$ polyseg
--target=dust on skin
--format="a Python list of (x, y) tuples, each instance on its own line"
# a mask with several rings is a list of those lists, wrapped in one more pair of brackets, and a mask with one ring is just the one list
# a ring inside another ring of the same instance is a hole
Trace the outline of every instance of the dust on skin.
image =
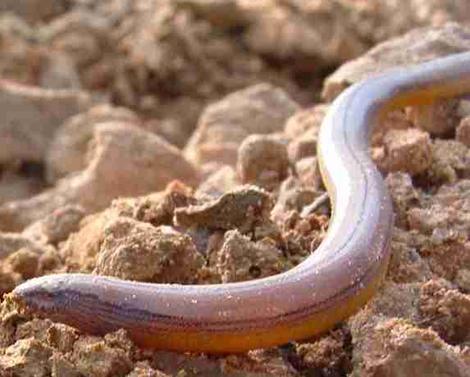
[[(46, 110), (62, 106), (55, 95), (59, 87), (98, 97), (103, 103), (73, 111), (53, 126), (58, 130), (52, 137), (33, 140), (48, 153), (34, 154), (34, 170), (25, 157), (36, 151), (11, 150), (2, 162), (0, 197), (0, 250), (0, 290), (5, 293), (0, 308), (0, 375), (11, 376), (246, 376), (399, 376), (430, 375), (466, 376), (470, 367), (470, 268), (470, 142), (470, 113), (466, 100), (453, 100), (425, 108), (403, 109), (387, 116), (373, 136), (371, 152), (384, 175), (394, 201), (396, 217), (389, 270), (381, 291), (363, 310), (321, 337), (266, 350), (217, 357), (138, 349), (122, 330), (100, 337), (84, 334), (71, 327), (32, 316), (8, 292), (26, 279), (51, 273), (79, 271), (153, 282), (212, 283), (247, 280), (282, 272), (296, 265), (322, 242), (331, 211), (327, 200), (308, 213), (302, 210), (324, 194), (314, 149), (319, 126), (331, 99), (343, 88), (367, 74), (394, 65), (469, 49), (465, 27), (453, 24), (419, 30), (387, 42), (346, 65), (325, 81), (324, 103), (313, 102), (312, 90), (319, 99), (319, 85), (325, 74), (315, 69), (358, 57), (374, 42), (411, 28), (417, 22), (404, 17), (401, 24), (389, 25), (366, 4), (340, 2), (333, 8), (321, 0), (314, 8), (301, 1), (264, 2), (260, 9), (234, 0), (224, 0), (225, 8), (216, 8), (212, 1), (146, 2), (119, 1), (71, 2), (70, 7), (38, 14), (40, 22), (20, 8), (5, 18), (2, 39), (15, 42), (1, 45), (0, 73), (6, 77), (53, 90), (43, 102)], [(339, 28), (332, 38), (340, 43), (325, 43), (322, 51), (308, 49), (298, 41), (306, 32), (321, 36), (334, 25)], [(459, 3), (443, 12), (441, 5), (416, 2), (439, 22), (458, 17)], [(12, 91), (0, 99), (0, 110), (10, 101), (20, 103), (25, 114), (33, 114), (23, 93)], [(354, 42), (353, 55), (342, 55), (334, 48), (348, 41)], [(281, 38), (273, 50), (273, 31), (278, 27)], [(284, 15), (269, 22), (269, 17), (253, 17), (261, 13)], [(302, 30), (288, 27), (297, 21), (309, 26)], [(370, 25), (372, 30), (350, 29), (355, 25)], [(326, 17), (316, 24), (311, 19), (316, 13)], [(42, 30), (45, 39), (32, 38), (36, 30)], [(229, 18), (222, 10), (236, 9)]]

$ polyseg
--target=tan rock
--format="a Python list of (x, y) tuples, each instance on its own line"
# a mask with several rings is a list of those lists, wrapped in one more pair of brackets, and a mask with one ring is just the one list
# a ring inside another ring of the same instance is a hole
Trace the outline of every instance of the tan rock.
[(311, 67), (317, 65), (334, 65), (354, 57), (365, 51), (369, 44), (364, 41), (356, 24), (359, 11), (359, 7), (340, 1), (318, 1), (312, 2), (290, 1), (287, 6), (273, 2), (259, 2), (258, 8), (254, 3), (253, 20), (246, 36), (248, 46), (256, 52), (283, 60), (290, 60), (294, 62), (303, 62), (304, 66)]
[(117, 218), (108, 222), (104, 230), (104, 237), (97, 257), (95, 273), (104, 275), (113, 276), (129, 280), (166, 283), (187, 283), (194, 282), (196, 273), (203, 263), (203, 258), (197, 251), (189, 236), (180, 233), (170, 227), (164, 226), (156, 228), (150, 225), (127, 218)]
[(284, 91), (269, 84), (259, 84), (233, 93), (206, 108), (199, 119), (198, 125), (186, 148), (186, 155), (192, 160), (200, 163), (220, 159), (226, 163), (234, 164), (236, 160), (236, 151), (239, 145), (249, 134), (267, 134), (282, 131), (285, 121), (298, 109), (298, 105), (288, 97)]
[(454, 183), (461, 177), (465, 177), (470, 175), (470, 149), (458, 141), (454, 140), (435, 139), (431, 146), (432, 158), (432, 163), (427, 174), (429, 181), (435, 184)]
[(432, 135), (439, 136), (444, 136), (454, 130), (458, 124), (460, 118), (458, 113), (459, 103), (459, 99), (457, 99), (438, 101), (431, 105), (419, 106), (415, 106), (408, 109), (407, 114), (408, 119), (412, 121), (415, 126), (428, 132)]
[(304, 158), (309, 157), (316, 156), (317, 152), (318, 132), (318, 128), (312, 128), (306, 132), (302, 135), (294, 139), (289, 143), (288, 148), (288, 153), (289, 159), (291, 163), (295, 163)]
[(443, 278), (452, 281), (457, 277), (457, 273), (462, 269), (468, 267), (470, 264), (470, 243), (457, 239), (432, 240), (436, 237), (432, 237), (430, 242), (427, 243), (421, 247), (420, 253), (426, 260), (435, 276)]
[(318, 340), (304, 343), (296, 344), (296, 351), (301, 360), (303, 365), (309, 369), (313, 369), (318, 370), (325, 375), (330, 375), (341, 374), (342, 372), (350, 370), (350, 358), (346, 350), (347, 348), (348, 336), (346, 332), (339, 329), (331, 331), (331, 332)]
[(126, 376), (132, 369), (132, 365), (131, 361), (126, 353), (122, 348), (110, 346), (104, 341), (99, 338), (90, 336), (86, 337), (84, 336), (75, 342), (71, 357), (74, 364), (81, 374), (93, 376)]
[(0, 48), (0, 71), (1, 77), (24, 84), (31, 85), (37, 85), (37, 75), (41, 59), (41, 54), (38, 48), (31, 43), (31, 41), (35, 34), (34, 28), (30, 25), (22, 18), (10, 12), (2, 12), (0, 16), (2, 27), (0, 30), (0, 34), (3, 42)]
[(400, 109), (388, 112), (379, 122), (377, 126), (372, 131), (370, 143), (373, 149), (372, 150), (374, 154), (374, 149), (379, 149), (383, 144), (385, 135), (391, 130), (397, 129), (404, 130), (413, 127), (413, 123), (407, 118), (406, 113), (406, 109)]
[(422, 286), (418, 305), (422, 319), (422, 323), (425, 327), (429, 326), (440, 335), (440, 337), (450, 344), (458, 344), (470, 340), (470, 296), (460, 292), (443, 279), (440, 280), (431, 280)]
[(154, 369), (149, 365), (148, 361), (142, 361), (136, 363), (134, 369), (126, 376), (129, 377), (168, 377), (168, 375), (160, 371)]
[(235, 377), (238, 375), (242, 375), (246, 377), (276, 376), (283, 377), (293, 377), (298, 374), (284, 356), (280, 350), (273, 348), (275, 349), (257, 350), (250, 351), (246, 354), (236, 355), (230, 355), (221, 360), (220, 361), (220, 368), (222, 373), (228, 377)]
[(422, 233), (432, 237), (429, 239), (436, 245), (444, 244), (448, 241), (467, 240), (470, 229), (470, 213), (469, 209), (470, 199), (468, 190), (470, 183), (468, 180), (461, 180), (453, 184), (449, 184), (441, 186), (435, 195), (428, 199), (425, 205), (410, 209), (407, 214), (409, 227)]
[(29, 377), (46, 377), (50, 375), (51, 367), (49, 358), (52, 354), (52, 349), (46, 346), (41, 342), (32, 338), (19, 340), (7, 348), (0, 358), (0, 373), (7, 376), (9, 375), (13, 375)]
[(252, 231), (258, 225), (267, 221), (273, 205), (271, 197), (267, 192), (255, 186), (245, 185), (227, 193), (214, 200), (201, 204), (178, 208), (175, 211), (175, 224), (189, 228), (193, 226), (217, 230), (224, 230), (237, 229), (242, 233)]
[(61, 268), (61, 264), (57, 250), (49, 245), (43, 245), (33, 242), (27, 242), (24, 246), (17, 248), (13, 248), (9, 251), (9, 255), (2, 261), (1, 270), (5, 275), (11, 274), (13, 279), (18, 283), (25, 280), (48, 273), (55, 272), (62, 272)]
[(329, 105), (325, 104), (319, 104), (307, 109), (303, 109), (298, 111), (288, 118), (285, 124), (284, 133), (288, 138), (293, 139), (300, 137), (306, 134), (313, 135), (317, 133), (324, 118), (328, 110)]
[(389, 190), (394, 204), (395, 219), (397, 226), (403, 227), (408, 224), (408, 211), (420, 203), (420, 193), (413, 185), (412, 179), (409, 174), (401, 172), (388, 173), (385, 181)]
[(286, 144), (277, 137), (268, 135), (250, 135), (243, 141), (238, 150), (237, 167), (238, 175), (242, 183), (255, 184), (266, 189), (271, 190), (280, 184), (288, 175), (289, 163), (287, 152)]
[(46, 247), (28, 237), (27, 236), (15, 233), (0, 233), (0, 259), (6, 258), (15, 252), (21, 249), (28, 249), (33, 251), (40, 256), (46, 249)]
[(35, 221), (68, 204), (80, 205), (88, 213), (100, 210), (109, 204), (112, 199), (123, 196), (134, 196), (164, 189), (171, 180), (178, 179), (189, 184), (194, 184), (198, 182), (198, 171), (182, 155), (180, 151), (159, 137), (129, 125), (120, 123), (101, 123), (95, 131), (94, 138), (90, 146), (87, 168), (76, 174), (59, 181), (57, 185), (39, 195), (26, 200), (7, 203), (0, 207), (0, 227), (4, 229), (13, 229), (18, 230)]
[(469, 295), (470, 291), (470, 269), (465, 268), (461, 268), (457, 273), (455, 278), (455, 282), (461, 291)]
[(350, 317), (348, 321), (354, 340), (354, 345), (357, 350), (361, 352), (362, 343), (367, 340), (369, 334), (378, 324), (391, 318), (399, 318), (409, 323), (418, 323), (420, 317), (417, 304), (422, 283), (398, 284), (386, 280), (381, 289), (369, 302), (365, 307), (354, 316)]
[[(154, 354), (155, 356), (152, 363), (153, 367), (165, 373), (164, 377), (177, 375), (179, 373), (187, 373), (187, 371), (197, 374), (210, 376), (215, 375), (215, 376), (220, 375), (220, 361), (216, 359), (203, 354), (193, 354), (189, 357), (183, 354), (175, 352), (171, 352), (163, 350), (156, 350)], [(161, 377), (158, 374), (157, 377)]]
[(60, 51), (48, 49), (39, 50), (40, 56), (40, 66), (37, 81), (37, 85), (43, 88), (52, 89), (73, 89), (78, 90), (82, 87), (78, 71), (74, 61), (69, 55)]
[(5, 264), (7, 266), (14, 272), (20, 274), (23, 279), (29, 279), (34, 277), (38, 275), (39, 263), (39, 255), (35, 252), (27, 248), (21, 248), (12, 254), (6, 259)]
[[(366, 377), (377, 377), (414, 376), (418, 373), (424, 376), (435, 377), (446, 375), (460, 377), (468, 376), (468, 369), (460, 352), (442, 341), (434, 331), (426, 329), (419, 329), (402, 320), (392, 318), (378, 323), (366, 329), (354, 329), (352, 333), (355, 346), (353, 359), (354, 365), (354, 373)], [(359, 335), (361, 339), (360, 345), (356, 342)], [(362, 330), (362, 334), (357, 333)]]
[(54, 353), (51, 358), (51, 373), (52, 377), (66, 376), (73, 377), (81, 377), (82, 375), (76, 367), (62, 354)]
[(196, 192), (196, 196), (208, 196), (217, 197), (225, 193), (234, 190), (238, 183), (237, 175), (235, 169), (228, 165), (224, 165), (218, 169), (208, 176), (199, 186)]
[(43, 31), (47, 37), (47, 41), (50, 49), (59, 50), (71, 57), (78, 69), (82, 71), (94, 62), (98, 61), (102, 56), (104, 52), (108, 50), (106, 43), (111, 43), (112, 38), (111, 33), (111, 17), (107, 18), (99, 12), (93, 12), (83, 8), (70, 11), (61, 16), (54, 19), (44, 27)]
[(61, 252), (69, 271), (83, 271), (91, 272), (96, 264), (96, 257), (99, 251), (104, 238), (104, 230), (107, 222), (114, 217), (109, 213), (105, 211), (106, 212), (88, 216), (81, 222), (79, 231), (75, 233), (71, 234), (64, 246), (62, 247)]
[(39, 341), (45, 343), (47, 336), (47, 332), (53, 324), (53, 322), (47, 319), (32, 318), (28, 321), (21, 321), (16, 324), (16, 329), (15, 336), (16, 340), (34, 338)]
[(113, 201), (108, 209), (98, 214), (88, 216), (81, 221), (80, 228), (77, 233), (72, 233), (61, 249), (61, 253), (69, 270), (74, 271), (86, 271), (90, 272), (95, 268), (97, 256), (101, 249), (105, 236), (105, 231), (108, 225), (120, 219), (127, 218), (134, 221), (137, 220), (137, 224), (141, 224), (148, 223), (154, 226), (167, 225), (173, 225), (173, 215), (176, 208), (190, 205), (195, 203), (195, 199), (191, 197), (191, 192), (190, 188), (178, 182), (173, 182), (163, 191), (135, 198), (122, 198)]
[(46, 217), (33, 223), (24, 230), (22, 234), (27, 237), (43, 244), (51, 244), (56, 245), (60, 242), (66, 240), (71, 233), (77, 231), (79, 228), (79, 224), (84, 215), (84, 211), (80, 206), (69, 205), (58, 209), (50, 214)]
[(110, 106), (109, 104), (103, 104), (92, 107), (86, 112), (78, 114), (70, 118), (62, 125), (56, 131), (50, 144), (46, 157), (47, 177), (49, 182), (52, 183), (70, 173), (82, 170), (87, 166), (86, 153), (88, 149), (88, 144), (92, 140), (97, 124), (104, 122), (125, 122), (131, 125), (138, 124), (139, 120), (138, 116), (128, 109)]
[(36, 161), (41, 162), (44, 158), (53, 134), (65, 119), (86, 109), (92, 104), (88, 95), (82, 92), (67, 90), (48, 90), (35, 87), (21, 85), (6, 81), (0, 81), (0, 109), (2, 116), (0, 123), (0, 140), (2, 147), (0, 151), (0, 162), (5, 163), (18, 160)]
[[(121, 22), (115, 33), (109, 31), (107, 35), (122, 37), (118, 43), (120, 54), (118, 61), (108, 60), (113, 81), (112, 89), (113, 97), (118, 103), (144, 111), (149, 115), (161, 119), (173, 119), (187, 137), (191, 134), (201, 110), (210, 102), (216, 101), (229, 93), (263, 82), (271, 82), (276, 85), (297, 91), (296, 85), (288, 78), (288, 73), (283, 73), (271, 66), (258, 54), (247, 49), (242, 40), (244, 30), (235, 29), (235, 33), (223, 31), (234, 20), (236, 24), (241, 20), (240, 13), (245, 13), (237, 0), (208, 1), (190, 0), (178, 1), (151, 1), (142, 5), (132, 1), (124, 11), (127, 22)], [(220, 156), (224, 154), (209, 148), (208, 154)], [(156, 106), (148, 106), (153, 101)]]
[(464, 144), (468, 147), (470, 148), (470, 116), (463, 119), (462, 119), (456, 130), (456, 140)]
[(27, 0), (25, 1), (3, 0), (0, 6), (0, 11), (3, 12), (7, 11), (12, 12), (32, 23), (48, 20), (66, 11), (69, 6), (67, 2), (51, 0)]
[(456, 220), (457, 214), (456, 209), (435, 204), (427, 208), (413, 208), (408, 211), (408, 222), (411, 229), (419, 230), (421, 232), (425, 234), (432, 234), (436, 229), (441, 228), (445, 229), (451, 227)]
[(393, 281), (400, 284), (407, 283), (424, 282), (432, 278), (433, 274), (428, 263), (417, 251), (417, 250), (406, 243), (396, 239), (393, 240), (391, 245), (392, 251), (392, 255), (390, 261), (388, 273), (388, 277)]
[[(13, 272), (9, 271), (0, 271), (0, 292), (2, 295), (11, 292), (16, 286), (22, 282), (21, 277), (17, 274)], [(11, 335), (8, 331), (4, 331), (6, 332), (1, 335), (0, 339), (2, 346), (7, 346), (11, 344)]]
[(78, 331), (71, 327), (64, 324), (57, 323), (53, 323), (47, 330), (46, 335), (47, 344), (52, 347), (58, 350), (59, 352), (66, 353), (72, 350), (75, 342), (78, 338)]
[(184, 128), (182, 124), (176, 120), (172, 118), (168, 118), (160, 119), (153, 118), (153, 119), (146, 120), (142, 123), (141, 127), (146, 130), (150, 132), (154, 133), (162, 137), (170, 143), (178, 147), (179, 148), (183, 148), (193, 129), (188, 130)]
[(453, 53), (468, 51), (470, 47), (470, 42), (467, 37), (469, 29), (465, 26), (454, 23), (448, 23), (440, 27), (427, 27), (411, 31), (399, 37), (387, 41), (378, 45), (362, 56), (342, 66), (326, 79), (322, 95), (324, 99), (330, 101), (348, 86), (371, 75), (391, 68), (410, 65)]
[(290, 162), (295, 164), (295, 163), (307, 157), (311, 157), (316, 156), (317, 150), (318, 133), (322, 122), (328, 110), (328, 105), (324, 104), (320, 104), (308, 109), (300, 110), (288, 119), (285, 125), (284, 133), (290, 140), (288, 147), (288, 154)]
[(276, 221), (280, 221), (290, 212), (294, 210), (300, 213), (302, 209), (312, 203), (320, 194), (315, 188), (308, 185), (305, 188), (300, 180), (293, 177), (289, 177), (280, 185), (276, 203), (272, 211), (272, 216)]
[(234, 229), (225, 233), (223, 245), (217, 254), (217, 263), (216, 267), (223, 283), (250, 280), (265, 277), (279, 273), (289, 268), (289, 265), (283, 257), (282, 252), (270, 241), (265, 242), (261, 241), (254, 243)]
[(465, 209), (466, 203), (470, 198), (470, 179), (462, 179), (454, 183), (442, 185), (438, 190), (435, 197), (435, 202), (442, 205), (451, 205), (457, 208)]
[(39, 170), (36, 174), (36, 169), (40, 165), (24, 163), (19, 166), (4, 166), (0, 179), (0, 204), (11, 201), (24, 199), (37, 194), (44, 189), (45, 183), (41, 176)]
[(430, 138), (428, 133), (415, 129), (407, 129), (405, 130), (392, 130), (388, 131), (384, 138), (384, 155), (382, 161), (379, 162), (379, 165), (386, 170), (393, 172), (397, 171), (406, 172), (412, 175), (423, 173), (431, 164), (432, 159)]
[(208, 21), (213, 25), (221, 29), (232, 29), (245, 26), (248, 22), (246, 13), (237, 0), (176, 0), (178, 8), (191, 10), (196, 16)]
[(450, 21), (466, 22), (470, 7), (466, 0), (432, 0), (428, 1), (418, 0), (348, 1), (317, 0), (313, 1), (292, 0), (280, 2), (267, 0), (254, 2), (242, 1), (251, 11), (251, 23), (246, 36), (247, 44), (255, 51), (282, 61), (288, 61), (291, 68), (301, 71), (315, 71), (320, 66), (333, 66), (356, 57), (363, 53), (374, 44), (422, 26), (441, 26)]
[(178, 181), (173, 181), (162, 191), (139, 197), (133, 198), (123, 198), (114, 200), (109, 208), (109, 212), (114, 216), (120, 216), (129, 217), (136, 220), (149, 223), (154, 226), (165, 225), (173, 225), (173, 221), (174, 213), (176, 208), (189, 206), (198, 203), (193, 196), (191, 188)]
[(313, 156), (309, 156), (303, 158), (296, 162), (295, 166), (295, 170), (302, 185), (306, 187), (310, 187), (315, 190), (319, 190), (321, 188), (323, 183), (320, 171), (318, 162), (318, 158)]

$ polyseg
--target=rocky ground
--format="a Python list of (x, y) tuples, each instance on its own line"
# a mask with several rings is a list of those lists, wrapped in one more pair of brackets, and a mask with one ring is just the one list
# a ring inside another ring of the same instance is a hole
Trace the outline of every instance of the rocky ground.
[(320, 244), (329, 224), (330, 209), (318, 169), (316, 151), (318, 129), (331, 101), (349, 85), (373, 73), (470, 49), (470, 6), (466, 0), (360, 0), (102, 0), (3, 0), (0, 6), (0, 289), (4, 295), (0, 307), (0, 376), (310, 376), (321, 377), (470, 376), (470, 100), (458, 99), (395, 111), (380, 123), (372, 138), (371, 152), (392, 194), (396, 216), (392, 247), (393, 254), (386, 280), (378, 294), (364, 309), (322, 337), (266, 350), (255, 350), (242, 355), (213, 356), (138, 349), (122, 330), (100, 337), (87, 335), (65, 325), (27, 315), (18, 309), (8, 292), (25, 280), (50, 273), (80, 271), (148, 282), (175, 283), (221, 283), (248, 280), (280, 273), (299, 263)]

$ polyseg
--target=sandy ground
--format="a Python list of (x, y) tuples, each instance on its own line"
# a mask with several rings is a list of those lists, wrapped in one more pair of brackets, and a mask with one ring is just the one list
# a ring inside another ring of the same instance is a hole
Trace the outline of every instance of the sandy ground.
[(375, 130), (370, 150), (391, 191), (396, 215), (389, 272), (379, 292), (364, 309), (319, 338), (239, 355), (214, 356), (138, 349), (123, 330), (100, 337), (84, 334), (71, 327), (32, 316), (20, 309), (9, 293), (15, 286), (31, 278), (57, 272), (83, 272), (149, 282), (195, 284), (243, 281), (280, 273), (295, 266), (320, 244), (328, 227), (330, 208), (318, 169), (316, 153), (318, 129), (331, 101), (346, 87), (376, 72), (470, 49), (470, 6), (467, 1), (237, 0), (25, 0), (0, 3), (0, 289), (3, 295), (0, 310), (0, 376), (308, 376), (321, 377), (470, 376), (470, 100), (454, 99), (424, 107), (407, 108), (389, 114)]

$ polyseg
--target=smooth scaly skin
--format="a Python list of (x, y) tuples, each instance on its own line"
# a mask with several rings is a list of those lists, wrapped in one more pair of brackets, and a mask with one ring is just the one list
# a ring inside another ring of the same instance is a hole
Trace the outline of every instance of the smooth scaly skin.
[(300, 265), (283, 274), (248, 282), (197, 286), (139, 283), (92, 275), (76, 274), (51, 275), (31, 280), (14, 289), (14, 296), (32, 312), (76, 327), (86, 332), (101, 334), (124, 327), (136, 343), (142, 346), (184, 351), (202, 351), (214, 353), (240, 352), (255, 348), (272, 346), (322, 333), (361, 308), (375, 292), (386, 270), (393, 217), (390, 199), (381, 176), (370, 159), (368, 149), (368, 136), (372, 127), (385, 111), (407, 105), (429, 103), (438, 98), (456, 96), (470, 91), (470, 52), (432, 61), (415, 67), (392, 71), (357, 84), (344, 91), (334, 102), (322, 125), (318, 150), (323, 177), (333, 203), (333, 214), (328, 232), (320, 247)]

